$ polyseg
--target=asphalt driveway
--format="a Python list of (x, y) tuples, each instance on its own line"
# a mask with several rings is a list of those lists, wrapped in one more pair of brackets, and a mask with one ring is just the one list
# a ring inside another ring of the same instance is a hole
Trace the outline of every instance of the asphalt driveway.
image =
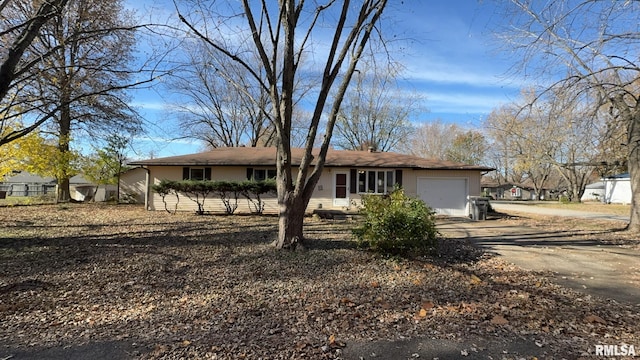
[[(572, 234), (550, 231), (544, 228), (516, 226), (495, 220), (473, 222), (463, 219), (448, 219), (442, 221), (439, 228), (442, 233), (452, 238), (464, 238), (522, 268), (537, 271), (549, 271), (555, 282), (587, 294), (612, 299), (617, 301), (640, 305), (640, 252), (636, 249), (623, 246), (603, 244), (594, 240), (577, 240)], [(544, 209), (546, 215), (579, 217), (605, 219), (607, 215), (592, 213), (577, 214), (560, 209)], [(502, 213), (536, 211), (540, 211), (538, 207), (529, 207), (525, 205), (491, 204)], [(622, 220), (611, 216), (607, 220)]]

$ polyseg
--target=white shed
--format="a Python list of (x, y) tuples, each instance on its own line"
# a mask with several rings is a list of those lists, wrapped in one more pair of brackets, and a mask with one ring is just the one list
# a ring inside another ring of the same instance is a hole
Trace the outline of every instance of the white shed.
[(602, 180), (598, 182), (586, 185), (584, 193), (581, 198), (581, 202), (590, 201), (605, 202), (605, 184)]
[(630, 204), (632, 196), (630, 180), (630, 175), (627, 173), (611, 176), (604, 179), (605, 189), (605, 203), (615, 203)]
[(116, 192), (116, 185), (98, 185), (89, 181), (81, 175), (76, 175), (70, 178), (70, 192), (71, 198), (77, 201), (88, 201), (92, 200), (98, 202), (103, 202), (108, 201), (113, 198), (115, 198)]

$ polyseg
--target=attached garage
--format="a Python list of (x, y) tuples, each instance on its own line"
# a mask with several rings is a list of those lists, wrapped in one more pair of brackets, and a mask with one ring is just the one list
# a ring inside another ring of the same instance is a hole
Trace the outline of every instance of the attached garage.
[(438, 215), (459, 216), (468, 216), (468, 210), (469, 188), (467, 178), (455, 177), (457, 178), (418, 178), (417, 189), (418, 196), (428, 205), (435, 210)]

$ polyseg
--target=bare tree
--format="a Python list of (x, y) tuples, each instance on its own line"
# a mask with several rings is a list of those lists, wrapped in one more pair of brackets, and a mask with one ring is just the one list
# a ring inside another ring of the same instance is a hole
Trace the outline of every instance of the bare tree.
[[(192, 41), (184, 43), (183, 48), (189, 59), (179, 72), (175, 72), (167, 82), (167, 91), (172, 94), (177, 94), (181, 100), (178, 104), (172, 106), (171, 110), (178, 113), (184, 136), (202, 141), (209, 147), (266, 146), (272, 145), (274, 138), (274, 128), (271, 124), (272, 111), (268, 91), (257, 82), (244, 67), (223, 57), (217, 52), (201, 42), (194, 43)], [(259, 64), (259, 59), (253, 58), (253, 64)]]
[[(323, 170), (338, 112), (352, 77), (372, 35), (382, 33), (376, 27), (387, 4), (387, 0), (331, 1), (321, 4), (291, 0), (279, 0), (279, 5), (241, 0), (242, 9), (237, 9), (234, 3), (228, 3), (229, 15), (226, 19), (227, 30), (237, 38), (239, 43), (251, 43), (255, 51), (248, 54), (238, 51), (239, 47), (222, 41), (220, 14), (226, 8), (219, 5), (213, 15), (207, 1), (196, 1), (189, 15), (179, 10), (181, 19), (188, 28), (212, 48), (246, 68), (249, 73), (270, 95), (273, 123), (276, 129), (278, 202), (280, 209), (278, 238), (275, 245), (279, 248), (294, 248), (303, 241), (303, 220), (306, 207)], [(308, 129), (305, 139), (304, 151), (298, 167), (294, 170), (291, 143), (291, 134), (296, 94), (296, 79), (302, 75), (301, 60), (305, 52), (312, 51), (313, 46), (317, 47), (314, 57), (320, 62), (321, 75), (313, 92), (314, 100), (308, 100), (314, 110), (307, 122)], [(312, 153), (323, 115), (326, 120), (324, 135), (319, 152)], [(319, 43), (312, 43), (319, 38), (324, 38), (329, 28), (331, 38), (321, 51)], [(259, 54), (261, 67), (257, 68), (247, 57)], [(242, 14), (243, 25), (235, 26), (236, 14)], [(207, 22), (215, 24), (219, 29), (204, 28)], [(210, 21), (210, 17), (215, 17), (217, 21)]]
[(452, 143), (456, 137), (464, 131), (461, 127), (453, 123), (448, 124), (439, 119), (432, 121), (423, 123), (413, 128), (411, 135), (407, 137), (408, 140), (401, 146), (400, 151), (410, 154), (426, 158), (445, 159)]
[[(24, 8), (21, 1), (13, 1), (7, 0), (2, 2), (0, 10), (0, 19), (4, 25), (0, 33), (0, 43), (5, 50), (2, 51), (2, 62), (0, 66), (0, 112), (2, 116), (0, 120), (0, 146), (27, 135), (51, 117), (51, 113), (30, 125), (22, 127), (15, 127), (15, 108), (19, 108), (19, 102), (13, 98), (22, 86), (24, 80), (29, 77), (31, 70), (43, 62), (49, 53), (41, 54), (37, 56), (25, 56), (25, 52), (29, 53), (28, 48), (40, 33), (43, 25), (52, 18), (61, 14), (68, 0), (43, 1), (37, 9), (28, 6)], [(11, 92), (13, 97), (7, 97)], [(22, 111), (17, 111), (19, 116)]]
[[(150, 83), (167, 71), (158, 67), (158, 63), (166, 50), (166, 46), (160, 50), (151, 48), (151, 43), (147, 42), (145, 51), (135, 60), (138, 65), (121, 67), (112, 61), (101, 57), (100, 52), (113, 52), (113, 48), (99, 48), (107, 40), (122, 44), (121, 55), (128, 51), (126, 56), (115, 57), (120, 64), (132, 65), (133, 56), (133, 41), (123, 39), (127, 33), (132, 40), (134, 35), (141, 38), (143, 29), (149, 29), (157, 25), (138, 23), (133, 17), (133, 13), (117, 10), (123, 9), (121, 0), (106, 5), (99, 1), (80, 2), (76, 0), (52, 0), (40, 2), (25, 0), (4, 0), (2, 4), (1, 18), (6, 26), (0, 32), (0, 43), (8, 49), (2, 53), (2, 81), (0, 87), (9, 87), (0, 99), (0, 146), (25, 136), (50, 122), (55, 122), (70, 104), (96, 103), (96, 99), (110, 98), (112, 104), (102, 108), (126, 109), (120, 112), (131, 112), (124, 90)], [(70, 97), (64, 101), (50, 93), (52, 78), (60, 87), (66, 80), (58, 75), (65, 69), (76, 78)], [(119, 15), (121, 22), (111, 22), (97, 12), (110, 6), (108, 17)], [(88, 61), (94, 62), (82, 69), (75, 63)], [(60, 59), (66, 56), (69, 63), (61, 64)], [(74, 16), (77, 23), (65, 23)], [(81, 53), (71, 55), (75, 49)], [(79, 13), (82, 3), (85, 8)], [(82, 76), (88, 81), (79, 81)], [(92, 76), (101, 72), (99, 77)], [(101, 81), (101, 86), (95, 87)]]
[(484, 135), (478, 131), (461, 127), (454, 123), (447, 124), (439, 119), (434, 121), (421, 123), (421, 125), (412, 127), (410, 133), (405, 136), (403, 144), (399, 148), (402, 152), (426, 158), (430, 158), (442, 160), (447, 160), (472, 164), (478, 164), (483, 163), (487, 149), (487, 142)]
[(396, 82), (396, 78), (399, 72), (396, 65), (380, 68), (374, 60), (367, 63), (363, 62), (354, 75), (354, 79), (342, 104), (336, 121), (334, 145), (342, 149), (355, 150), (366, 150), (370, 148), (377, 151), (387, 151), (395, 149), (401, 141), (406, 140), (412, 131), (410, 116), (420, 110), (421, 97), (417, 95), (408, 93), (400, 89)]
[(469, 164), (480, 164), (484, 163), (486, 152), (488, 145), (486, 138), (483, 134), (476, 130), (467, 130), (460, 134), (456, 135), (447, 152), (445, 159), (451, 161)]
[[(553, 138), (559, 133), (555, 122), (549, 122), (550, 118), (545, 111), (544, 106), (526, 107), (520, 104), (510, 104), (510, 106), (503, 106), (500, 111), (494, 112), (486, 119), (485, 126), (489, 134), (494, 140), (494, 151), (503, 151), (497, 158), (504, 161), (512, 172), (505, 171), (508, 180), (520, 183), (526, 179), (533, 185), (535, 193), (539, 196), (541, 191), (550, 175), (553, 167), (551, 161), (555, 158), (559, 141)], [(530, 92), (524, 94), (525, 99), (530, 97)], [(524, 177), (513, 176), (522, 173)]]
[(505, 17), (511, 21), (501, 40), (517, 51), (518, 56), (522, 59), (523, 70), (532, 71), (540, 78), (550, 74), (553, 89), (561, 86), (578, 97), (593, 99), (592, 109), (596, 110), (602, 106), (610, 106), (612, 115), (625, 127), (628, 165), (631, 178), (632, 198), (632, 208), (628, 229), (640, 233), (640, 96), (638, 90), (638, 82), (640, 78), (640, 62), (637, 57), (640, 52), (640, 34), (637, 27), (640, 1), (607, 1), (585, 0), (578, 2), (554, 1), (542, 3), (526, 0), (510, 0), (507, 4), (511, 12)]
[(618, 174), (628, 172), (627, 161), (626, 131), (625, 127), (618, 124), (618, 119), (607, 109), (601, 108), (597, 115), (598, 119), (602, 119), (603, 124), (598, 135), (597, 149), (598, 153), (596, 157), (597, 162), (596, 166), (596, 170), (600, 178)]
[(537, 94), (528, 88), (519, 103), (513, 103), (498, 113), (494, 112), (487, 118), (486, 127), (499, 146), (497, 148), (505, 153), (501, 156), (513, 159), (511, 164), (514, 168), (523, 172), (539, 196), (553, 173), (563, 177), (567, 195), (570, 201), (580, 201), (580, 198), (597, 162), (597, 148), (599, 139), (600, 123), (597, 119), (591, 119), (593, 113), (582, 105), (589, 102), (584, 100), (578, 102), (573, 96), (563, 93), (562, 89), (546, 91), (546, 96)]
[(0, 17), (4, 25), (0, 33), (0, 42), (7, 51), (2, 53), (2, 63), (0, 66), (0, 101), (2, 101), (11, 89), (15, 85), (14, 81), (44, 58), (26, 59), (22, 56), (40, 32), (42, 26), (51, 18), (61, 13), (66, 5), (67, 0), (54, 0), (42, 2), (37, 10), (33, 11), (31, 10), (23, 17), (14, 17), (14, 11), (20, 1), (2, 1), (2, 6), (0, 9)]
[(603, 124), (594, 111), (589, 106), (591, 102), (587, 99), (577, 99), (564, 93), (554, 92), (550, 100), (551, 104), (548, 117), (558, 122), (557, 130), (560, 134), (555, 137), (559, 143), (556, 157), (548, 160), (556, 167), (568, 186), (566, 194), (569, 200), (579, 202), (588, 184), (595, 169), (594, 164), (598, 163), (598, 144), (600, 140), (599, 134)]
[(493, 110), (485, 120), (485, 127), (490, 143), (488, 156), (488, 160), (496, 170), (494, 177), (499, 184), (503, 184), (511, 182), (516, 183), (521, 183), (524, 178), (524, 173), (515, 164), (515, 152), (512, 148), (512, 144), (515, 136), (509, 131), (509, 127), (512, 120), (518, 116), (519, 109), (513, 104), (507, 104)]

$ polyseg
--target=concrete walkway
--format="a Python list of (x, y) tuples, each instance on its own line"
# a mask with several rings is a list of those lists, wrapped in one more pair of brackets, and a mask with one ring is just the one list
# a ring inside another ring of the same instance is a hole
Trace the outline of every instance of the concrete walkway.
[[(573, 233), (553, 232), (543, 228), (516, 226), (495, 220), (473, 222), (461, 218), (441, 221), (439, 229), (442, 233), (453, 238), (466, 238), (481, 247), (502, 257), (507, 261), (526, 269), (537, 271), (550, 271), (554, 276), (554, 281), (562, 285), (590, 295), (613, 299), (617, 301), (640, 305), (640, 252), (630, 247), (603, 244), (595, 240), (584, 240)], [(597, 213), (592, 213), (535, 207), (525, 205), (496, 203), (491, 202), (494, 209), (503, 213), (516, 212), (520, 213), (527, 212), (556, 216), (567, 216), (621, 221), (620, 217)], [(597, 235), (597, 232), (584, 230), (583, 235)]]

